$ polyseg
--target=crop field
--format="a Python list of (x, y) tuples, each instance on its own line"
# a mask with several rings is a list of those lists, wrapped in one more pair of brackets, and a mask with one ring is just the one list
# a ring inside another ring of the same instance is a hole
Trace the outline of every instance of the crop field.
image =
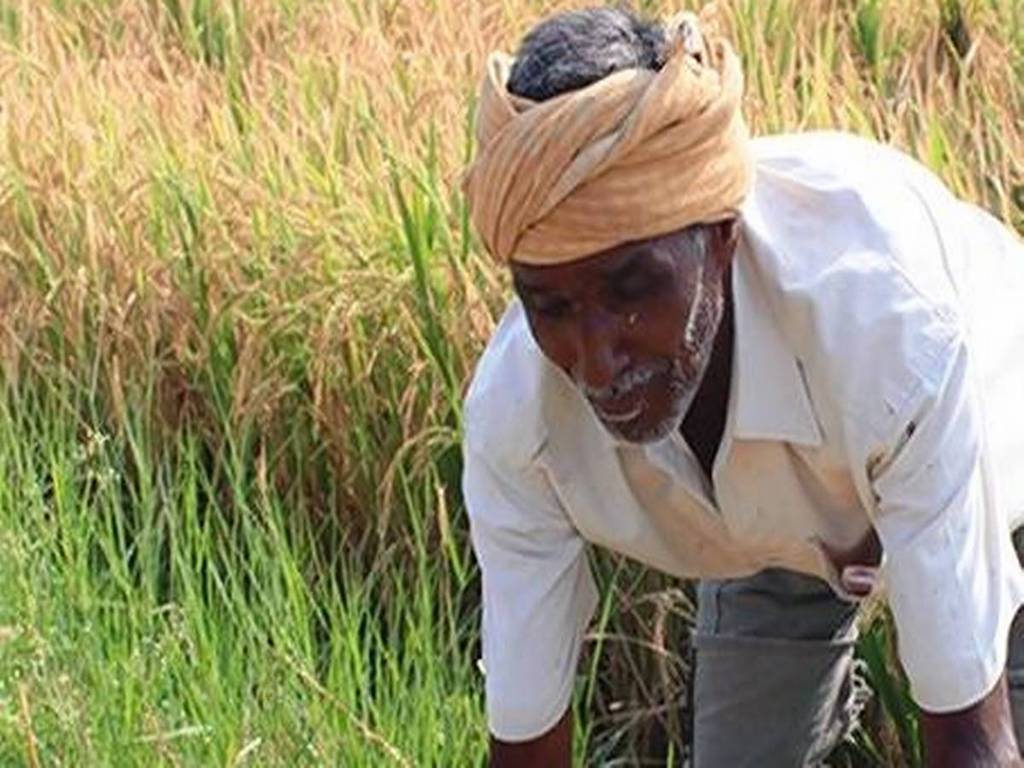
[[(541, 15), (569, 4), (522, 0), (0, 0), (0, 766), (479, 766), (487, 743), (478, 639), (479, 583), (459, 487), (462, 392), (510, 291), (506, 274), (488, 260), (471, 232), (458, 182), (471, 153), (475, 88), (488, 51), (509, 49)], [(876, 137), (918, 156), (960, 194), (1024, 230), (1024, 2), (1010, 0), (721, 0), (719, 16), (747, 67), (746, 113), (755, 134), (832, 127)], [(687, 694), (692, 588), (604, 553), (593, 553), (603, 603), (587, 640), (575, 696), (577, 761), (582, 765), (677, 765), (688, 738)], [(864, 617), (863, 667), (876, 694), (864, 709), (863, 726), (833, 759), (833, 766), (919, 765), (914, 712), (895, 664), (883, 606)], [(656, 16), (679, 8), (657, 1), (638, 8)]]

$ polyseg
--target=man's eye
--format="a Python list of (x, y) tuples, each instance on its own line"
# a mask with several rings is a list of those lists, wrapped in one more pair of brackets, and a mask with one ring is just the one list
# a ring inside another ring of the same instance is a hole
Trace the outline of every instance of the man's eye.
[(645, 297), (653, 290), (654, 285), (652, 281), (645, 276), (631, 276), (616, 283), (614, 290), (615, 298), (621, 301), (631, 301)]
[(564, 299), (552, 298), (545, 298), (543, 299), (533, 299), (530, 303), (531, 309), (536, 313), (547, 318), (558, 318), (567, 316), (572, 311), (572, 306), (570, 302)]

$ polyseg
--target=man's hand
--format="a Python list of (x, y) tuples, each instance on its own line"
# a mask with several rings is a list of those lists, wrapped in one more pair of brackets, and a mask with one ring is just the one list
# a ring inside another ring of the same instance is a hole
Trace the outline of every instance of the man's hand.
[(572, 727), (571, 709), (570, 709), (553, 728), (543, 735), (530, 741), (513, 743), (501, 741), (491, 737), (490, 768), (532, 768), (541, 766), (553, 768), (569, 768), (571, 761)]
[(987, 696), (973, 706), (959, 712), (940, 714), (922, 713), (921, 722), (926, 755), (926, 764), (931, 768), (1023, 768), (1024, 764), (1015, 738), (1007, 689), (1005, 672), (995, 687)]

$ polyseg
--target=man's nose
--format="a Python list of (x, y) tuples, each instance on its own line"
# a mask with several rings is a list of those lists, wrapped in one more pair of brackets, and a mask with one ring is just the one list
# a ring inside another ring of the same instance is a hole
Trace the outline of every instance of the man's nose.
[(583, 384), (589, 389), (605, 389), (612, 385), (626, 366), (625, 356), (620, 351), (618, 327), (619, 319), (613, 314), (600, 311), (586, 313), (579, 321), (578, 330), (576, 362), (574, 376), (577, 382)]

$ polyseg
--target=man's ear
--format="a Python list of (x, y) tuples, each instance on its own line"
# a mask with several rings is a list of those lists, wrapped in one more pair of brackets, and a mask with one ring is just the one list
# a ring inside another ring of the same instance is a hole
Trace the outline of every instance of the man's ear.
[(733, 217), (710, 225), (710, 242), (712, 258), (724, 269), (730, 264), (739, 239), (740, 229), (738, 217)]

